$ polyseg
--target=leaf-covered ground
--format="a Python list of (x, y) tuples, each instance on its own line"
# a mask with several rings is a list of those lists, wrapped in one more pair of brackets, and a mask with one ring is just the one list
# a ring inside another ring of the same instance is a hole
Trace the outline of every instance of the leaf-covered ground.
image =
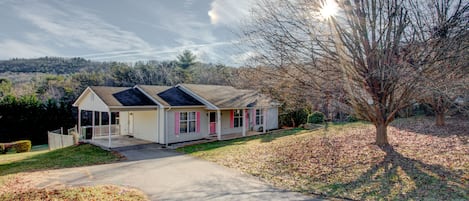
[[(290, 131), (292, 135), (278, 134), (272, 134), (233, 142), (216, 142), (209, 144), (187, 147), (180, 150), (202, 158), (235, 168), (259, 177), (275, 185), (286, 189), (328, 196), (362, 200), (396, 199), (401, 200), (469, 200), (469, 120), (448, 119), (447, 126), (441, 128), (433, 126), (433, 120), (428, 118), (420, 117), (398, 120), (388, 128), (389, 140), (393, 147), (381, 148), (374, 145), (375, 133), (373, 125), (361, 123), (355, 123), (343, 125), (332, 125), (325, 129), (314, 131)], [(217, 143), (223, 143), (223, 146), (217, 146)]]
[(90, 186), (69, 187), (61, 186), (57, 186), (45, 188), (38, 188), (34, 187), (37, 181), (33, 181), (38, 178), (30, 178), (27, 174), (21, 173), (19, 174), (10, 175), (3, 178), (8, 180), (4, 181), (0, 190), (0, 200), (17, 201), (21, 201), (25, 200), (32, 201), (46, 201), (69, 200), (81, 200), (85, 201), (92, 200), (127, 200), (132, 201), (149, 200), (143, 192), (136, 189), (112, 185)]

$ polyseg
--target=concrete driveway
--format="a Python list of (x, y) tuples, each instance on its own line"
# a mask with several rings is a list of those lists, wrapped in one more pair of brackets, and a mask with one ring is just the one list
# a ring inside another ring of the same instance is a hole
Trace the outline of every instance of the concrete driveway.
[(306, 196), (299, 193), (284, 191), (273, 187), (263, 182), (256, 178), (222, 166), (175, 152), (170, 150), (161, 149), (156, 145), (146, 145), (138, 149), (122, 150), (121, 153), (128, 157), (128, 161), (111, 164), (48, 171), (45, 175), (47, 179), (38, 186), (41, 187), (46, 187), (50, 185), (82, 185), (113, 184), (133, 187), (141, 190), (145, 192), (151, 200), (317, 200), (312, 197)]

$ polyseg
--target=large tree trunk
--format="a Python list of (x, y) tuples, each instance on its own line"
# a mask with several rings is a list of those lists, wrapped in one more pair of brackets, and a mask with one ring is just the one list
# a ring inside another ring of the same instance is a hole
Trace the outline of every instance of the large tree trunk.
[(436, 126), (444, 126), (445, 124), (445, 113), (438, 113), (434, 114), (436, 115)]
[(387, 134), (387, 125), (384, 123), (378, 123), (375, 125), (376, 129), (376, 142), (375, 140), (376, 145), (380, 146), (381, 147), (388, 146), (389, 144)]

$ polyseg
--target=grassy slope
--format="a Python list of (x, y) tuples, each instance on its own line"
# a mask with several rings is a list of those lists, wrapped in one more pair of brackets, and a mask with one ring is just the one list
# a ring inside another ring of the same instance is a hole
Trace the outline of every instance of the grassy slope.
[(330, 126), (327, 131), (323, 129), (311, 132), (295, 130), (293, 136), (282, 133), (278, 135), (268, 135), (234, 141), (218, 142), (181, 148), (180, 151), (231, 167), (236, 168), (253, 175), (258, 176), (277, 186), (296, 191), (365, 200), (386, 199), (433, 199), (440, 200), (469, 199), (469, 147), (467, 139), (469, 132), (469, 122), (448, 121), (449, 125), (445, 129), (432, 127), (432, 122), (425, 119), (409, 119), (405, 121), (399, 121), (387, 130), (393, 148), (382, 149), (372, 144), (374, 137), (374, 129), (372, 125), (361, 123)]
[(0, 190), (0, 200), (148, 200), (145, 194), (138, 190), (129, 188), (110, 185), (78, 187), (65, 187), (41, 189), (35, 188), (28, 179), (28, 174), (23, 172), (43, 170), (82, 166), (106, 163), (117, 161), (120, 157), (112, 153), (91, 145), (87, 144), (49, 151), (43, 147), (33, 148), (31, 152), (25, 153), (0, 155), (0, 185), (3, 187)]
[(119, 160), (119, 157), (112, 153), (95, 146), (87, 144), (68, 147), (67, 148), (50, 151), (46, 150), (15, 154), (0, 155), (0, 176), (10, 174), (21, 172), (41, 170), (83, 166), (97, 164), (107, 163)]

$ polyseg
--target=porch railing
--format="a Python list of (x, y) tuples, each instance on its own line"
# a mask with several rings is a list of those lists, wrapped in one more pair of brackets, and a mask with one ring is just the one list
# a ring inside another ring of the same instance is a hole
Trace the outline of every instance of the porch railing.
[[(105, 136), (109, 136), (109, 125), (102, 125), (100, 126), (82, 126), (81, 129), (81, 133), (82, 139), (92, 139), (92, 137), (98, 137)], [(111, 135), (119, 135), (120, 133), (120, 126), (117, 124), (112, 124), (111, 127)], [(93, 133), (94, 130), (94, 135)]]

